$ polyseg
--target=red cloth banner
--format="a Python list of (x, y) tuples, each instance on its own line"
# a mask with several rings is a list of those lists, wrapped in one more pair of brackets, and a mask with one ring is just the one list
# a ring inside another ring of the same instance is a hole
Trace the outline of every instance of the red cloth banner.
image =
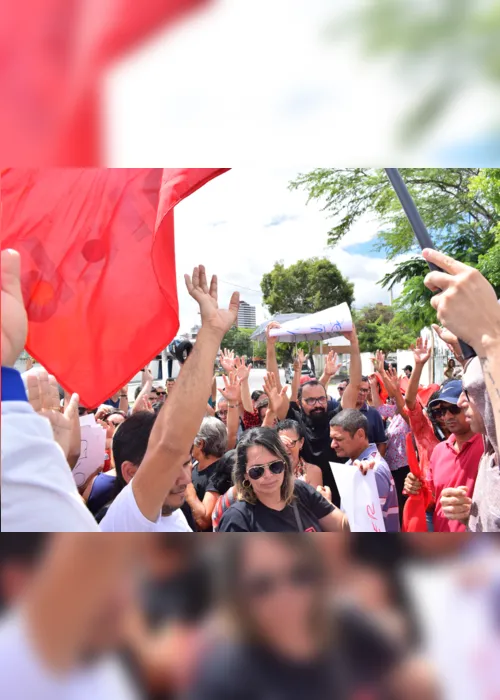
[(18, 249), (22, 257), (22, 285), (29, 318), (27, 349), (69, 392), (78, 392), (85, 407), (95, 407), (115, 393), (171, 341), (179, 327), (176, 280), (173, 213), (174, 206), (211, 179), (228, 170), (212, 168), (190, 169), (23, 169), (10, 168), (1, 173), (2, 230), (1, 237), (2, 248)]

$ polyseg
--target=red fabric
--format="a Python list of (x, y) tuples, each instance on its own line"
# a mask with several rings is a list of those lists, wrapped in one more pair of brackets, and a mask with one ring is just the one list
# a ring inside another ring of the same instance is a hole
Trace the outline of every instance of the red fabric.
[(22, 285), (29, 318), (28, 350), (69, 392), (78, 392), (85, 407), (95, 407), (115, 393), (171, 341), (179, 327), (174, 244), (173, 207), (200, 186), (227, 169), (54, 169), (8, 169), (2, 173), (2, 246), (18, 250), (22, 257)]
[(377, 379), (380, 399), (383, 405), (386, 403), (389, 396), (384, 384), (380, 373), (379, 372), (375, 372)]
[(103, 78), (110, 63), (132, 49), (154, 31), (172, 23), (187, 12), (208, 3), (208, 0), (53, 0), (0, 0), (0, 45), (2, 49), (0, 65), (0, 148), (3, 162), (12, 165), (37, 165), (96, 166), (102, 161), (101, 134), (101, 103)]
[(453, 434), (445, 441), (436, 446), (431, 459), (429, 467), (430, 477), (432, 481), (436, 505), (433, 520), (435, 532), (464, 532), (466, 527), (458, 521), (449, 520), (443, 513), (440, 502), (441, 493), (444, 488), (456, 488), (460, 486), (467, 486), (467, 496), (472, 498), (478, 471), (479, 463), (484, 451), (484, 445), (482, 435), (476, 434), (462, 446), (462, 449), (457, 453), (454, 448), (456, 439)]
[(254, 427), (261, 427), (261, 422), (259, 414), (256, 410), (251, 413), (245, 410), (243, 414), (243, 421), (244, 429), (246, 430), (250, 429)]
[(412, 474), (418, 478), (424, 484), (418, 495), (409, 494), (403, 509), (403, 517), (402, 528), (404, 532), (427, 532), (426, 513), (427, 508), (431, 501), (431, 494), (429, 489), (424, 480), (421, 465), (419, 464), (412, 438), (412, 433), (406, 434), (406, 449), (409, 467)]

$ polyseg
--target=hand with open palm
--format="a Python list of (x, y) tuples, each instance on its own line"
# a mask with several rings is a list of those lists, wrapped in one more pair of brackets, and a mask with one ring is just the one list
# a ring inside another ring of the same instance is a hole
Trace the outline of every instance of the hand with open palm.
[(248, 381), (250, 372), (252, 368), (252, 364), (246, 365), (246, 357), (236, 357), (234, 361), (234, 365), (237, 377), (240, 382)]
[(235, 356), (233, 350), (223, 349), (220, 358), (220, 363), (225, 372), (228, 374), (234, 369), (235, 363)]
[(36, 412), (48, 419), (51, 424), (55, 441), (60, 445), (67, 459), (73, 442), (73, 432), (77, 428), (75, 419), (78, 415), (79, 395), (73, 394), (66, 408), (61, 413), (58, 384), (56, 379), (41, 368), (38, 372), (33, 372), (27, 376), (27, 390), (28, 400)]
[(230, 301), (228, 309), (219, 308), (218, 301), (218, 294), (217, 275), (212, 276), (210, 287), (208, 287), (205, 267), (201, 265), (194, 268), (191, 277), (186, 274), (185, 279), (186, 286), (190, 295), (196, 300), (199, 305), (202, 322), (202, 329), (213, 333), (216, 337), (221, 339), (232, 326), (236, 323), (239, 306), (239, 292), (233, 292)]
[(237, 376), (237, 372), (233, 370), (228, 377), (223, 376), (224, 386), (220, 391), (229, 404), (237, 404), (241, 402), (241, 383)]
[(288, 403), (286, 384), (279, 393), (276, 378), (274, 373), (267, 373), (266, 378), (265, 376), (263, 389), (269, 400), (269, 409), (277, 416), (281, 414), (284, 408), (284, 404)]
[(338, 355), (332, 349), (328, 354), (325, 364), (325, 372), (328, 376), (333, 377), (337, 374), (341, 366), (341, 365), (338, 361)]
[(429, 359), (431, 355), (431, 349), (428, 345), (427, 339), (423, 340), (420, 336), (416, 341), (415, 345), (410, 346), (413, 353), (416, 366), (417, 365), (425, 365)]

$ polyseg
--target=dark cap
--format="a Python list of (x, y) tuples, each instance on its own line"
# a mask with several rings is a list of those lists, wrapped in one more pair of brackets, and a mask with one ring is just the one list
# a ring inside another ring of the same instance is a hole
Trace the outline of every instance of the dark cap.
[(433, 405), (442, 402), (457, 405), (463, 389), (461, 380), (451, 380), (442, 386), (437, 397), (432, 400), (429, 404), (430, 409)]

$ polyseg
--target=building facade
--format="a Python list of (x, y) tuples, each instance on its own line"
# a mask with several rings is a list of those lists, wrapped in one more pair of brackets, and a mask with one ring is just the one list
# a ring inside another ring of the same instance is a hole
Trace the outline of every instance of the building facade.
[(253, 329), (256, 327), (256, 308), (250, 305), (244, 301), (240, 301), (239, 305), (237, 326), (240, 328), (244, 328)]

